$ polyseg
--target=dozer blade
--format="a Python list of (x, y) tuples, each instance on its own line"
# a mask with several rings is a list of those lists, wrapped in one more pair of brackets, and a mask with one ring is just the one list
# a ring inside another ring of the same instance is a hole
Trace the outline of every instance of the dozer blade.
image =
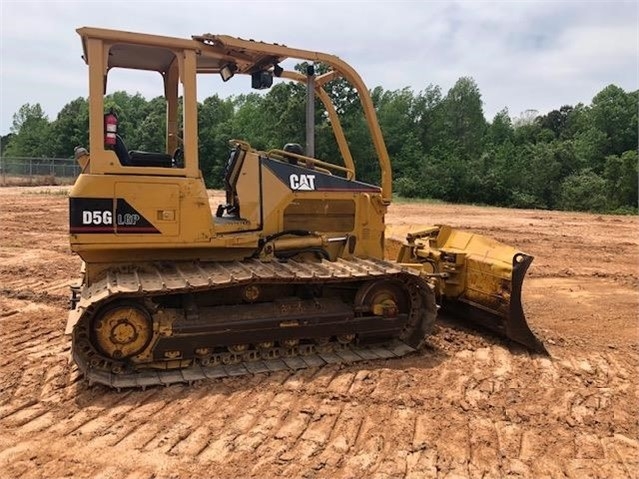
[[(532, 256), (519, 253), (512, 259), (512, 273), (509, 288), (502, 278), (503, 289), (490, 295), (478, 290), (478, 285), (471, 280), (466, 285), (466, 293), (457, 298), (445, 298), (442, 305), (442, 313), (452, 316), (461, 321), (468, 320), (476, 323), (527, 347), (533, 351), (544, 354), (549, 354), (543, 344), (534, 334), (528, 324), (524, 314), (521, 297), (523, 280), (526, 272), (533, 260)], [(504, 302), (509, 296), (509, 302)], [(496, 296), (500, 299), (495, 301)]]
[(431, 277), (436, 283), (441, 302), (441, 313), (452, 316), (463, 322), (467, 321), (476, 323), (525, 346), (532, 351), (548, 355), (548, 351), (531, 330), (526, 320), (522, 305), (522, 288), (525, 275), (534, 258), (488, 237), (452, 229), (448, 226), (436, 226), (414, 233), (409, 233), (399, 252), (398, 261), (404, 265), (420, 268), (423, 275)]

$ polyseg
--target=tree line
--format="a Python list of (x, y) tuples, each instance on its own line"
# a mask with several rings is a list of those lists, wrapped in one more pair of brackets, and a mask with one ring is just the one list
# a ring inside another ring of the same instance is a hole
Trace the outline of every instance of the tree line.
[[(393, 167), (394, 191), (398, 196), (522, 208), (559, 209), (601, 212), (636, 213), (638, 204), (638, 125), (637, 110), (639, 91), (627, 92), (615, 85), (609, 85), (596, 94), (590, 104), (565, 105), (544, 115), (529, 111), (513, 119), (505, 108), (488, 121), (484, 115), (480, 90), (472, 78), (462, 76), (444, 96), (439, 86), (430, 85), (418, 93), (408, 88), (390, 91), (377, 86), (371, 92)], [(287, 142), (305, 144), (305, 86), (288, 82), (275, 84), (266, 94), (252, 93), (223, 98), (213, 94), (198, 105), (200, 167), (208, 187), (220, 188), (228, 155), (228, 139), (245, 139), (258, 149), (282, 148)], [(3, 156), (28, 157), (71, 157), (75, 146), (88, 146), (88, 101), (81, 97), (66, 104), (53, 121), (49, 121), (39, 104), (25, 104), (14, 114), (11, 132), (0, 139)], [(147, 101), (142, 95), (119, 91), (106, 96), (105, 106), (117, 110), (119, 121), (119, 131), (130, 150), (164, 151), (165, 105), (162, 96)], [(356, 164), (358, 179), (376, 184), (380, 176), (375, 154), (356, 93), (345, 81), (337, 79), (328, 84), (328, 90), (338, 112)], [(319, 101), (316, 106), (316, 158), (340, 164), (340, 156), (326, 112)]]

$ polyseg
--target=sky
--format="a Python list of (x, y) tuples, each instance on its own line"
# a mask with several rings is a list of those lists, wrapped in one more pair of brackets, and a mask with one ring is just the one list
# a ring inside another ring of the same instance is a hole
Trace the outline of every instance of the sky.
[[(416, 94), (431, 84), (440, 86), (444, 95), (461, 76), (472, 76), (480, 88), (485, 116), (490, 121), (497, 112), (507, 107), (512, 119), (531, 109), (543, 114), (567, 104), (590, 103), (594, 95), (611, 83), (628, 91), (639, 89), (639, 17), (637, 1), (513, 1), (491, 2), (459, 1), (306, 0), (216, 1), (56, 1), (0, 0), (0, 135), (10, 132), (13, 116), (24, 103), (39, 103), (52, 121), (65, 104), (76, 98), (88, 96), (88, 76), (76, 27), (89, 26), (188, 38), (204, 33), (225, 34), (335, 54), (353, 66), (371, 89), (379, 85), (389, 91), (410, 87)], [(109, 80), (109, 91), (122, 89), (151, 98), (161, 94), (161, 83), (148, 72), (138, 76), (117, 72), (118, 76)], [(243, 75), (225, 84), (215, 81), (197, 86), (200, 100), (217, 93), (222, 97), (251, 91)]]

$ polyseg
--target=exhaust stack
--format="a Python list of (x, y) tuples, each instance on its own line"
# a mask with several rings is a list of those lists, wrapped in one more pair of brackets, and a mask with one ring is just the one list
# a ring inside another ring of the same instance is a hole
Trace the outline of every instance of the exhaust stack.
[(306, 156), (313, 158), (315, 157), (315, 79), (315, 69), (313, 64), (307, 66), (307, 75), (306, 106)]

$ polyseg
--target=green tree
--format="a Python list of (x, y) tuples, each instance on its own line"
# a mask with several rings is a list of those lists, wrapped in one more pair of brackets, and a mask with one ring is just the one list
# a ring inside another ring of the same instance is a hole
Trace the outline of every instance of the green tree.
[[(139, 93), (132, 95), (124, 91), (117, 91), (106, 96), (104, 101), (105, 111), (114, 110), (118, 117), (118, 133), (122, 138), (125, 144), (129, 150), (141, 150), (140, 144), (144, 141), (149, 139), (148, 135), (142, 135), (142, 126), (148, 114), (148, 101)], [(146, 123), (145, 128), (151, 128), (152, 124)]]
[(430, 154), (442, 146), (445, 141), (445, 129), (443, 119), (443, 101), (440, 87), (431, 84), (418, 94), (413, 101), (413, 118), (416, 127), (417, 139), (421, 145), (425, 154)]
[(39, 103), (33, 105), (27, 104), (22, 105), (18, 111), (13, 116), (13, 122), (11, 131), (14, 135), (7, 144), (5, 152), (5, 156), (41, 157), (46, 156), (53, 156), (53, 150), (50, 139), (51, 135), (51, 126)]
[(231, 130), (233, 138), (243, 139), (251, 143), (252, 146), (259, 149), (266, 149), (270, 143), (267, 134), (267, 124), (269, 120), (264, 113), (263, 108), (263, 98), (260, 94), (254, 93), (242, 94), (233, 99), (235, 113), (233, 117)]
[(517, 149), (517, 155), (512, 172), (514, 176), (514, 181), (511, 185), (513, 193), (513, 206), (522, 207), (538, 207), (548, 209), (556, 208), (559, 200), (561, 182), (567, 176), (575, 172), (574, 166), (576, 162), (574, 152), (568, 143), (558, 141), (547, 143), (540, 142), (526, 145)]
[(85, 98), (79, 97), (65, 105), (58, 114), (56, 119), (51, 126), (53, 143), (54, 155), (61, 158), (65, 157), (69, 158), (73, 157), (74, 147), (80, 146), (89, 147), (89, 128), (88, 103)]
[[(166, 148), (166, 102), (164, 97), (159, 96), (147, 102), (143, 107), (144, 112), (144, 116), (142, 120), (137, 124), (135, 130), (137, 139), (133, 144), (137, 150), (155, 152), (164, 152)], [(167, 152), (171, 154), (174, 152)]]
[(377, 184), (380, 180), (380, 171), (376, 153), (372, 141), (368, 126), (362, 114), (349, 118), (345, 125), (345, 134), (348, 141), (355, 165), (358, 179), (362, 181)]
[(205, 99), (203, 103), (198, 106), (199, 156), (200, 168), (203, 173), (207, 186), (218, 188), (222, 187), (224, 174), (229, 153), (229, 142), (232, 128), (231, 122), (234, 112), (233, 99), (222, 99), (217, 95)]
[(560, 110), (566, 109), (566, 117), (562, 127), (561, 133), (562, 139), (573, 139), (577, 133), (591, 128), (590, 107), (581, 103), (579, 103), (572, 107), (563, 106)]
[(266, 136), (269, 140), (268, 147), (281, 149), (286, 143), (298, 143), (305, 146), (306, 138), (305, 113), (306, 109), (306, 100), (304, 86), (293, 82), (283, 82), (273, 86), (263, 98), (261, 114), (265, 117), (264, 127)]
[(614, 85), (608, 85), (592, 99), (591, 115), (593, 126), (605, 134), (608, 142), (607, 153), (619, 155), (628, 150), (636, 149), (638, 140), (637, 116), (638, 92), (627, 93), (622, 89)]
[(447, 142), (460, 159), (479, 158), (483, 147), (483, 138), (487, 125), (483, 113), (481, 94), (477, 85), (471, 77), (461, 77), (449, 91), (444, 100), (443, 123), (447, 133)]
[(638, 181), (639, 171), (638, 167), (639, 161), (638, 155), (636, 150), (629, 150), (620, 155), (608, 155), (605, 160), (604, 176), (608, 183), (608, 189), (612, 207), (617, 209), (622, 208), (627, 206), (636, 209), (638, 206), (638, 200), (639, 196)]
[(577, 132), (574, 137), (573, 144), (576, 155), (581, 165), (585, 168), (590, 168), (596, 172), (601, 173), (603, 169), (605, 156), (609, 153), (609, 143), (605, 133), (598, 129), (593, 127), (588, 128)]
[(5, 151), (7, 146), (11, 140), (12, 140), (15, 135), (15, 134), (10, 132), (6, 135), (0, 136), (0, 156), (4, 156)]
[(410, 89), (406, 88), (398, 91), (385, 91), (378, 95), (376, 106), (379, 123), (384, 136), (389, 155), (393, 160), (393, 175), (399, 177), (413, 174), (412, 170), (417, 161), (423, 154), (423, 149), (418, 139), (416, 121), (414, 115), (414, 96)]
[(495, 115), (492, 124), (489, 125), (487, 136), (490, 143), (494, 145), (500, 145), (508, 142), (512, 142), (514, 138), (514, 131), (511, 119), (508, 113), (508, 109), (504, 108)]
[(539, 117), (537, 120), (542, 128), (552, 131), (556, 138), (562, 137), (568, 123), (568, 119), (574, 107), (568, 105), (564, 105), (558, 110), (553, 110), (547, 114)]
[(608, 185), (605, 180), (590, 169), (586, 169), (567, 177), (561, 184), (561, 197), (559, 206), (565, 209), (581, 211), (604, 212), (609, 208), (608, 191)]
[[(325, 89), (339, 116), (344, 118), (361, 113), (361, 106), (358, 93), (345, 79), (339, 77), (326, 84)], [(329, 68), (322, 64), (316, 65), (316, 74), (325, 74)], [(303, 74), (306, 70), (306, 63), (302, 63), (295, 68)], [(373, 98), (375, 95), (375, 91), (377, 88), (373, 91)], [(381, 87), (377, 87), (382, 91)]]

